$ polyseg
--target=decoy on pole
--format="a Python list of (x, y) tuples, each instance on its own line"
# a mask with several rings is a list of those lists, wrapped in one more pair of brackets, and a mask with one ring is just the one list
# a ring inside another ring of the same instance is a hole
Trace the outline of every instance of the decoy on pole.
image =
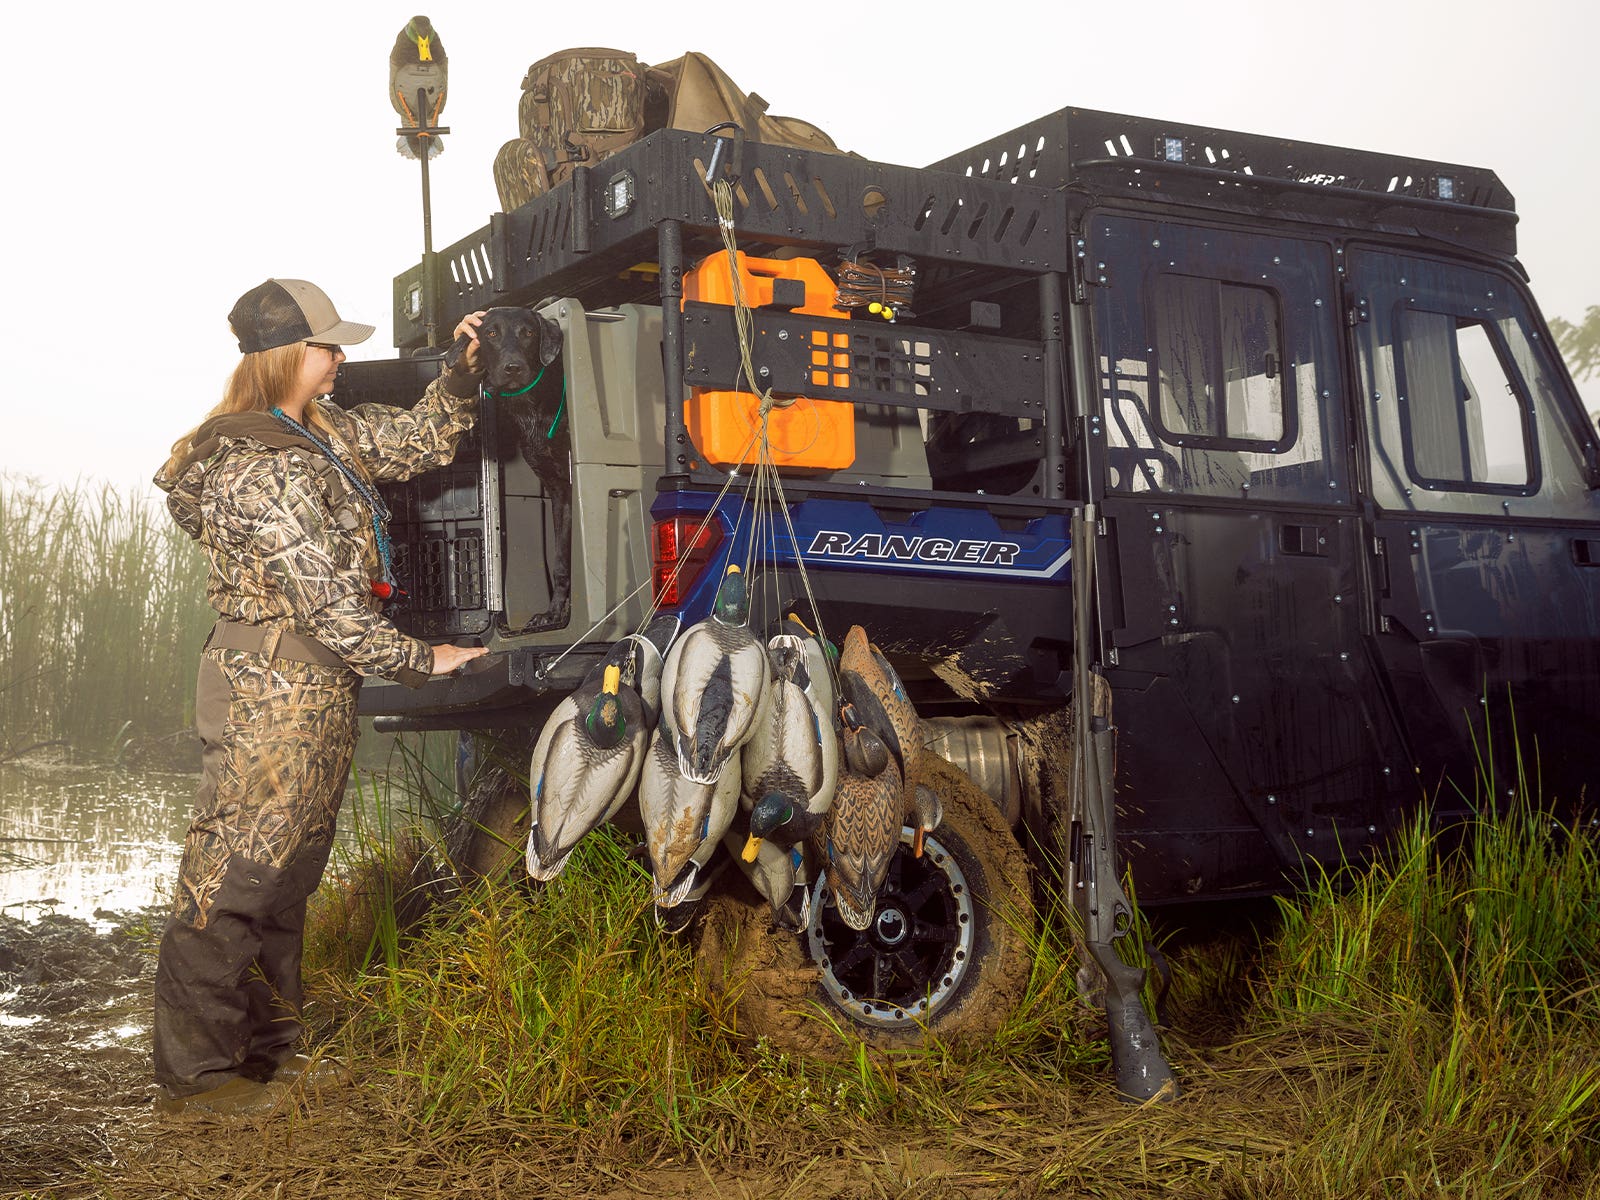
[(403, 155), (411, 158), (436, 157), (443, 150), (439, 118), (446, 100), (448, 66), (445, 51), (428, 17), (419, 15), (412, 18), (398, 35), (390, 56), (389, 99), (403, 125), (396, 149)]

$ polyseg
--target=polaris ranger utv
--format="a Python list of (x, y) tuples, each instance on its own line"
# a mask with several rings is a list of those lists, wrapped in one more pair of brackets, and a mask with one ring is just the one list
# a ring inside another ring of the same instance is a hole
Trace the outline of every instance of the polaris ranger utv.
[[(754, 593), (755, 629), (795, 596), (800, 559), (829, 630), (861, 624), (901, 671), (957, 792), (988, 794), (980, 813), (947, 795), (944, 856), (894, 874), (874, 927), (857, 936), (818, 911), (801, 948), (819, 966), (815, 997), (871, 1038), (947, 1027), (1015, 1001), (1018, 912), (1032, 919), (1023, 844), (1060, 850), (1039, 886), (1068, 890), (1105, 979), (1118, 1083), (1149, 1096), (1168, 1078), (1130, 972), (1111, 949), (1131, 916), (1119, 883), (1129, 871), (1144, 904), (1280, 891), (1313, 866), (1361, 858), (1426, 802), (1442, 817), (1484, 801), (1471, 782), (1490, 763), (1499, 794), (1537, 783), (1544, 797), (1578, 802), (1596, 771), (1587, 741), (1600, 716), (1600, 484), (1595, 436), (1515, 258), (1514, 199), (1489, 170), (1068, 108), (923, 169), (663, 130), (593, 165), (396, 278), (396, 361), (346, 364), (338, 400), (409, 402), (439, 365), (424, 334), (480, 307), (537, 303), (564, 331), (564, 352), (541, 388), (563, 388), (572, 449), (571, 609), (562, 628), (547, 628), (549, 500), (498, 432), (495, 400), (485, 400), (479, 442), (448, 469), (390, 490), (405, 598), (396, 620), (420, 637), (478, 640), (492, 651), (480, 668), (412, 690), (369, 683), (361, 702), (389, 728), (536, 729), (608, 646), (640, 624), (655, 592), (692, 622), (707, 615), (723, 563), (759, 535), (783, 587)], [(794, 532), (752, 534), (737, 485), (719, 499), (749, 428), (749, 391), (799, 399), (772, 436)], [(744, 377), (712, 184), (729, 183), (757, 379)], [(867, 263), (915, 280), (905, 303), (841, 309), (842, 265)], [(515, 846), (516, 789), (491, 813), (478, 800), (474, 818)]]

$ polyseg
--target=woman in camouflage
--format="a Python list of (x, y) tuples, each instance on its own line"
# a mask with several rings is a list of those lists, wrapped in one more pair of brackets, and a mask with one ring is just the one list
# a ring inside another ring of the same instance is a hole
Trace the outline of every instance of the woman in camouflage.
[(366, 339), (374, 327), (342, 321), (324, 293), (304, 280), (270, 280), (242, 296), (229, 316), (243, 355), (221, 402), (201, 426), (179, 440), (157, 480), (179, 525), (200, 543), (209, 560), (208, 600), (221, 617), (202, 651), (195, 716), (202, 743), (202, 775), (195, 814), (185, 840), (173, 909), (162, 939), (156, 977), (154, 1060), (162, 1110), (261, 1111), (275, 1103), (283, 1082), (303, 1071), (300, 968), (306, 903), (327, 862), (356, 736), (356, 698), (362, 675), (380, 675), (416, 687), (484, 652), (409, 638), (383, 617), (381, 597), (391, 594), (385, 507), (372, 486), (445, 465), (476, 416), (479, 381), (475, 328), (482, 314), (466, 316), (454, 332), (470, 339), (467, 353), (409, 410), (366, 404), (346, 412), (326, 401), (346, 345)]

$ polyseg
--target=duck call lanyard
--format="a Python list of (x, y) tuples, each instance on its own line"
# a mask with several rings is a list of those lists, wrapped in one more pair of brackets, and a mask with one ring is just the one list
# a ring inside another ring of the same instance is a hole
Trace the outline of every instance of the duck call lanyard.
[[(372, 513), (372, 525), (382, 569), (381, 581), (373, 581), (373, 592), (383, 598), (392, 595), (395, 583), (392, 571), (392, 550), (387, 528), (390, 511), (378, 493), (341, 458), (326, 441), (283, 412), (281, 408), (274, 407), (270, 413), (284, 425), (316, 446), (364, 500)], [(384, 585), (380, 591), (379, 582)]]

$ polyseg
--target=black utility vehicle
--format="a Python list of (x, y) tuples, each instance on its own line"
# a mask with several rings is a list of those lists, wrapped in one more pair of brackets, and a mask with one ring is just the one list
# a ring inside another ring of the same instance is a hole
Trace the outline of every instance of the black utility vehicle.
[[(707, 174), (733, 185), (735, 238), (765, 286), (752, 317), (756, 385), (809, 399), (784, 482), (796, 533), (763, 548), (789, 578), (801, 553), (830, 631), (861, 623), (900, 667), (942, 754), (993, 798), (1002, 824), (1067, 860), (1040, 885), (1071, 888), (1107, 977), (1120, 1083), (1146, 1095), (1166, 1077), (1128, 974), (1109, 947), (1129, 918), (1118, 880), (1129, 867), (1143, 903), (1241, 895), (1290, 887), (1308, 865), (1364, 856), (1423, 802), (1446, 814), (1482, 801), (1471, 781), (1489, 763), (1500, 794), (1525, 786), (1575, 802), (1596, 772), (1586, 739), (1600, 715), (1600, 465), (1590, 424), (1516, 262), (1513, 198), (1492, 171), (1069, 108), (923, 169), (662, 131), (602, 161), (396, 279), (397, 361), (346, 365), (342, 401), (415, 396), (438, 360), (420, 351), (429, 317), (442, 329), (473, 308), (540, 301), (566, 334), (560, 369), (573, 445), (573, 602), (565, 629), (545, 629), (547, 508), (530, 470), (502, 447), (487, 403), (480, 454), (391, 492), (406, 600), (399, 621), (423, 637), (481, 639), (495, 652), (483, 669), (412, 691), (368, 685), (361, 702), (392, 728), (534, 729), (685, 560), (668, 600), (694, 621), (708, 612), (720, 561), (752, 535), (731, 492), (704, 533), (693, 535), (727, 479), (728, 396), (742, 381), (732, 307), (705, 299), (699, 264), (724, 252)], [(983, 837), (951, 827), (946, 863), (891, 920), (847, 943), (821, 912), (806, 943), (823, 968), (818, 994), (863, 1029), (892, 1041), (918, 997), (935, 1001), (918, 1019), (935, 1027), (978, 1002), (998, 930), (978, 886), (1015, 870)], [(913, 269), (914, 292), (897, 317), (818, 315), (816, 277), (778, 265), (801, 259)], [(516, 796), (499, 816), (477, 807), (478, 821), (513, 841)], [(423, 271), (437, 273), (436, 312), (423, 312)], [(926, 948), (908, 956), (894, 939), (912, 925)]]

